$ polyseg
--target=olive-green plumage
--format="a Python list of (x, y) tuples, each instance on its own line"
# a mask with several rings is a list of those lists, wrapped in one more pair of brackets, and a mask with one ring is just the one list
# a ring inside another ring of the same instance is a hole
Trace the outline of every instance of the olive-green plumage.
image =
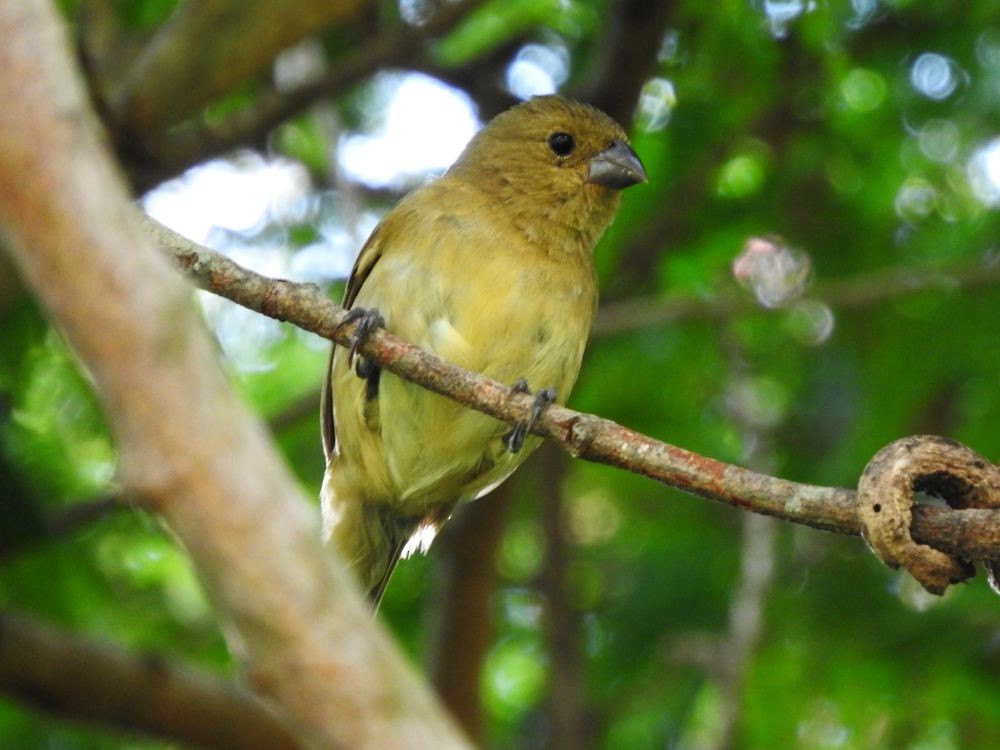
[[(622, 128), (599, 110), (558, 96), (537, 97), (500, 114), (482, 129), (444, 176), (407, 196), (381, 221), (361, 251), (346, 289), (345, 307), (378, 309), (389, 331), (458, 365), (510, 384), (524, 377), (533, 389), (555, 387), (558, 402), (565, 402), (576, 379), (597, 303), (593, 249), (618, 209), (620, 189), (646, 178)], [(327, 465), (322, 494), (325, 534), (353, 567), (376, 605), (398, 559), (417, 549), (424, 550), (458, 503), (475, 499), (505, 479), (539, 443), (530, 436), (521, 451), (510, 453), (502, 439), (511, 427), (362, 362), (360, 378), (343, 348), (335, 348), (331, 358), (322, 416)]]

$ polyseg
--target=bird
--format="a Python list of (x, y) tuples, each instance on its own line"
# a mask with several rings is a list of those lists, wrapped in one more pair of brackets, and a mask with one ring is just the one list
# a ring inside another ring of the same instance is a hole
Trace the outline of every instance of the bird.
[[(541, 442), (529, 430), (549, 402), (564, 403), (576, 381), (598, 302), (593, 249), (617, 213), (622, 189), (647, 181), (646, 172), (623, 127), (593, 106), (556, 95), (535, 96), (497, 115), (478, 132), (446, 173), (404, 197), (379, 223), (361, 249), (348, 280), (343, 301), (351, 319), (360, 318), (350, 347), (333, 346), (323, 390), (321, 420), (326, 466), (321, 492), (324, 541), (340, 551), (376, 610), (398, 560), (425, 551), (458, 505), (479, 498), (504, 481)], [(524, 390), (538, 387), (532, 418), (513, 427), (406, 381), (357, 354), (359, 343), (376, 325), (461, 367)]]

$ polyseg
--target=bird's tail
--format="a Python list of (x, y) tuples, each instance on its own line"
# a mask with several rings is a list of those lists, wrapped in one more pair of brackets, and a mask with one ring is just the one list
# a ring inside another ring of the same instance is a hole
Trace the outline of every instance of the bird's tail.
[(380, 524), (381, 534), (380, 539), (388, 542), (382, 548), (381, 556), (375, 566), (368, 568), (367, 595), (373, 609), (377, 609), (392, 575), (399, 561), (417, 553), (426, 553), (437, 535), (441, 527), (448, 519), (456, 506), (452, 503), (437, 508), (417, 517), (396, 516), (387, 506), (367, 506), (363, 512), (371, 514), (377, 517), (371, 521), (372, 525)]
[(349, 565), (375, 609), (378, 605), (405, 544), (396, 537), (387, 508), (383, 505), (366, 503), (354, 498), (347, 498), (334, 493), (328, 484), (323, 489), (322, 498), (324, 529), (324, 539), (340, 553), (341, 559)]
[(381, 576), (374, 585), (368, 588), (366, 596), (373, 610), (377, 610), (387, 588), (390, 579), (399, 561), (402, 557), (407, 544), (407, 539), (397, 538), (391, 542), (388, 556), (384, 563), (384, 568)]
[(325, 541), (336, 548), (344, 561), (348, 563), (366, 594), (373, 608), (377, 609), (399, 560), (416, 551), (426, 551), (440, 523), (438, 519), (403, 517), (396, 515), (387, 504), (366, 502), (353, 497), (346, 497), (334, 491), (331, 482), (325, 482), (322, 493), (322, 501)]

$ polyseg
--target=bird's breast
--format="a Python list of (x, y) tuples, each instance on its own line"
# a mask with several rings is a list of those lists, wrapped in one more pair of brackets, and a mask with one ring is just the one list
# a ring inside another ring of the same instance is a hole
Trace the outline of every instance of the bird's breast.
[[(596, 303), (596, 284), (590, 255), (572, 258), (572, 262), (521, 243), (505, 243), (489, 233), (453, 231), (425, 252), (407, 253), (381, 259), (377, 282), (362, 292), (357, 303), (381, 308), (391, 331), (451, 362), (505, 382), (524, 377), (554, 380), (568, 368), (576, 369), (591, 326)], [(382, 291), (369, 300), (366, 291)], [(469, 237), (465, 242), (450, 239), (454, 237)]]
[(428, 346), (450, 361), (505, 382), (511, 382), (525, 376), (534, 388), (552, 385), (565, 379), (566, 369), (572, 369), (574, 378), (591, 325), (594, 307), (593, 278), (586, 278), (576, 269), (562, 269), (550, 261), (526, 263), (502, 257), (486, 258), (470, 271), (477, 276), (451, 297), (443, 310), (430, 321)]

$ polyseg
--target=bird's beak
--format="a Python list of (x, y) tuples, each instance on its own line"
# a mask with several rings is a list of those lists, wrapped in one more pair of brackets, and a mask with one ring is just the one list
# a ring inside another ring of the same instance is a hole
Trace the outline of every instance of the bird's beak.
[(588, 182), (598, 184), (614, 190), (619, 190), (647, 181), (647, 176), (644, 168), (638, 156), (630, 146), (624, 142), (616, 139), (610, 147), (599, 153), (590, 160)]

